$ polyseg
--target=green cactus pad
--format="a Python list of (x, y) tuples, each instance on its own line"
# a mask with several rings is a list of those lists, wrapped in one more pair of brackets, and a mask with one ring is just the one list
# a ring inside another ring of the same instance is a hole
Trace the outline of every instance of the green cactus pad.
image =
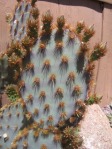
[(25, 36), (26, 32), (26, 23), (30, 15), (31, 4), (27, 2), (23, 1), (21, 1), (18, 5), (16, 9), (15, 8), (15, 12), (13, 18), (11, 22), (11, 28), (10, 30), (11, 38), (15, 40), (19, 40), (23, 38)]
[[(24, 146), (26, 145), (27, 147), (25, 148), (31, 149), (35, 149), (37, 147), (39, 149), (53, 149), (51, 148), (58, 149), (62, 149), (61, 144), (61, 142), (56, 141), (55, 138), (56, 135), (52, 134), (54, 133), (50, 133), (47, 135), (43, 135), (42, 131), (41, 133), (39, 133), (38, 137), (35, 137), (34, 134), (36, 135), (36, 131), (32, 130), (29, 131), (26, 131), (27, 136), (25, 138), (24, 136), (24, 132), (19, 133), (17, 137), (15, 139), (15, 141), (14, 141), (17, 146), (17, 149), (23, 149), (23, 145)], [(21, 133), (23, 134), (22, 137), (22, 139), (18, 141), (17, 141), (19, 137), (20, 135), (21, 137)], [(13, 144), (11, 148), (9, 149), (14, 149), (12, 148), (14, 144), (14, 143), (11, 144)], [(37, 133), (38, 135), (38, 132)]]
[[(0, 148), (5, 149), (9, 148), (9, 147), (11, 144), (13, 140), (19, 131), (23, 124), (22, 122), (24, 118), (23, 110), (20, 104), (18, 103), (14, 104), (10, 104), (12, 105), (6, 107), (6, 108), (3, 109), (5, 110), (1, 110), (0, 115), (0, 133), (1, 137), (0, 140), (0, 144), (2, 147)], [(4, 133), (5, 135), (6, 133), (8, 138), (6, 138), (6, 142), (3, 137)]]
[[(69, 30), (65, 30), (63, 35), (62, 42), (63, 42), (62, 53), (58, 55), (58, 50), (56, 46), (55, 35), (56, 37), (56, 30), (53, 30), (51, 36), (50, 40), (46, 46), (44, 56), (39, 53), (41, 41), (41, 39), (40, 38), (32, 49), (32, 52), (30, 56), (31, 62), (34, 66), (33, 71), (31, 70), (24, 72), (21, 79), (24, 80), (25, 84), (25, 89), (23, 93), (21, 90), (22, 97), (26, 103), (27, 110), (32, 113), (34, 120), (38, 122), (42, 119), (45, 123), (44, 122), (44, 127), (47, 127), (48, 116), (52, 115), (53, 117), (53, 125), (57, 125), (59, 121), (65, 118), (61, 118), (61, 113), (65, 112), (66, 114), (65, 119), (68, 119), (73, 113), (75, 109), (75, 103), (78, 98), (85, 100), (87, 95), (87, 85), (84, 79), (83, 78), (84, 72), (84, 68), (86, 67), (88, 59), (85, 57), (81, 60), (78, 55), (80, 48), (80, 44), (81, 44), (77, 37), (72, 42), (71, 44), (67, 43), (69, 42), (69, 38), (68, 36)], [(33, 83), (35, 79), (35, 78), (39, 78), (40, 82), (39, 88)], [(65, 104), (64, 110), (59, 109), (59, 104), (62, 100)], [(69, 77), (70, 73), (74, 73), (75, 76), (74, 81), (70, 81)], [(50, 77), (53, 73), (54, 74), (56, 78), (55, 82), (50, 81)], [(45, 112), (44, 108), (46, 104), (49, 104), (49, 111)], [(79, 86), (80, 90), (80, 92), (73, 91), (75, 86)], [(35, 116), (33, 112), (36, 110), (34, 109), (38, 109), (38, 116)], [(65, 58), (69, 59), (68, 60), (67, 64), (61, 61)], [(62, 90), (62, 96), (61, 94), (55, 92), (59, 89)], [(32, 95), (32, 102), (29, 101), (29, 95)], [(80, 68), (80, 71), (76, 68)], [(83, 64), (80, 66), (81, 62)], [(57, 50), (57, 52), (54, 51)], [(41, 94), (43, 93), (44, 95)]]

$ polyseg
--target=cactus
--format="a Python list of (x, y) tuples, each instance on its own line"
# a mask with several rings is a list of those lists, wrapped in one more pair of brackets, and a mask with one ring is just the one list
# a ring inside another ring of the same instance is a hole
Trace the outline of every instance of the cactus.
[(27, 36), (29, 36), (31, 38), (37, 38), (38, 36), (38, 27), (39, 29), (38, 24), (38, 20), (28, 20), (27, 27)]
[(36, 0), (31, 0), (31, 4), (33, 8), (34, 7), (36, 2), (38, 1)]
[(14, 17), (13, 18), (10, 25), (11, 25), (10, 31), (11, 37), (12, 39), (16, 40), (20, 40), (25, 36), (26, 30), (26, 25), (27, 19), (28, 19), (30, 14), (31, 4), (29, 2), (18, 0), (18, 4), (16, 8), (15, 9)]
[(106, 48), (106, 44), (96, 44), (92, 53), (91, 52), (90, 61), (94, 61), (100, 59), (101, 57), (105, 56), (107, 49)]
[(32, 8), (31, 11), (31, 15), (32, 15), (34, 19), (38, 19), (39, 15), (39, 12), (38, 8)]
[(7, 83), (8, 71), (7, 73), (8, 69), (8, 61), (7, 63), (8, 58), (7, 55), (3, 55), (5, 54), (1, 55), (0, 60), (0, 90), (4, 89), (6, 84), (7, 84)]
[(52, 29), (51, 29), (53, 18), (50, 12), (50, 10), (48, 10), (44, 15), (43, 13), (42, 20), (43, 24), (42, 31), (42, 35), (44, 34), (48, 34), (47, 35), (51, 33)]
[(61, 32), (63, 29), (65, 24), (65, 20), (64, 16), (60, 16), (62, 17), (58, 17), (57, 20), (57, 27), (59, 32)]
[(84, 33), (82, 39), (83, 42), (88, 42), (92, 36), (93, 36), (95, 32), (94, 29), (94, 25), (93, 25), (88, 28), (87, 26), (84, 30)]
[[(29, 148), (31, 149), (35, 149), (36, 146), (38, 146), (38, 149), (52, 149), (50, 148), (58, 149), (62, 149), (61, 144), (61, 138), (59, 134), (57, 134), (57, 135), (50, 132), (46, 129), (42, 130), (37, 129), (29, 130), (27, 134), (29, 136), (25, 137), (25, 133), (28, 131), (25, 129), (23, 131), (19, 132), (20, 133), (16, 136), (18, 137), (15, 137), (14, 141), (11, 146), (10, 149), (13, 149), (13, 145), (14, 147), (16, 143), (17, 147), (17, 149), (25, 148), (25, 149)], [(22, 138), (20, 141), (19, 138), (21, 135), (22, 137)]]
[[(68, 41), (69, 30), (64, 30), (65, 33), (62, 39), (62, 42), (60, 43), (55, 42), (54, 38), (57, 31), (55, 28), (52, 32), (52, 37), (49, 41), (48, 43), (44, 44), (41, 43), (41, 38), (35, 45), (31, 53), (32, 55), (31, 62), (27, 65), (26, 69), (23, 74), (21, 79), (24, 80), (25, 84), (25, 89), (24, 94), (22, 91), (21, 94), (25, 102), (27, 102), (26, 107), (27, 107), (28, 111), (32, 113), (33, 117), (36, 122), (39, 122), (41, 119), (44, 120), (44, 128), (48, 128), (49, 124), (55, 125), (59, 124), (63, 120), (67, 120), (73, 113), (75, 109), (75, 101), (79, 98), (80, 98), (84, 100), (86, 99), (87, 91), (87, 84), (80, 80), (83, 80), (84, 67), (85, 68), (87, 63), (87, 59), (85, 59), (83, 69), (79, 76), (77, 70), (75, 63), (75, 59), (77, 58), (77, 54), (80, 50), (80, 42), (78, 38), (74, 38), (75, 41), (72, 46), (68, 47), (67, 41)], [(33, 64), (33, 74), (29, 73), (28, 72), (30, 68), (30, 64)], [(27, 103), (29, 95), (32, 95), (33, 97), (32, 103), (28, 101)], [(37, 107), (38, 111), (38, 116), (33, 115), (34, 112)], [(49, 116), (52, 116), (52, 122), (50, 121), (49, 123)], [(56, 55), (56, 54), (59, 50), (59, 54)], [(72, 108), (68, 109), (69, 105)], [(58, 110), (60, 109), (64, 109), (62, 111)], [(62, 53), (59, 49), (61, 49)], [(48, 105), (50, 106), (45, 106)]]
[(6, 94), (7, 94), (10, 101), (13, 102), (20, 98), (18, 87), (14, 85), (8, 85), (6, 88)]
[(18, 3), (22, 1), (21, 0), (17, 0)]
[[(4, 106), (1, 110), (0, 108), (0, 136), (1, 134), (0, 144), (2, 147), (0, 148), (4, 149), (9, 148), (15, 136), (19, 131), (23, 124), (22, 123), (24, 116), (23, 117), (23, 112), (24, 112), (20, 104), (19, 103), (19, 102), (14, 103), (16, 104), (11, 104), (6, 106), (5, 108)], [(4, 139), (4, 134), (6, 134), (6, 136)]]
[(90, 99), (85, 100), (85, 101), (87, 105), (91, 105), (95, 103), (97, 104), (101, 102), (102, 97), (99, 97), (95, 94), (93, 94), (93, 95), (88, 98)]
[[(18, 1), (14, 16), (11, 22), (11, 28), (10, 32), (12, 37), (12, 41), (5, 53), (7, 57), (8, 72), (7, 73), (9, 77), (7, 77), (8, 85), (6, 89), (9, 98), (15, 101), (5, 108), (4, 112), (1, 111), (1, 133), (3, 126), (7, 128), (8, 135), (6, 143), (0, 142), (4, 149), (8, 148), (13, 149), (29, 148), (33, 149), (37, 146), (41, 149), (53, 148), (58, 149), (78, 148), (82, 144), (82, 140), (77, 131), (77, 126), (79, 122), (83, 117), (86, 110), (86, 104), (91, 104), (94, 102), (96, 103), (100, 100), (96, 96), (92, 97), (87, 100), (88, 96), (91, 91), (91, 87), (94, 67), (95, 68), (94, 62), (106, 54), (106, 47), (99, 44), (95, 46), (94, 50), (90, 54), (88, 41), (94, 34), (93, 26), (87, 27), (84, 22), (78, 22), (75, 28), (69, 27), (66, 23), (64, 16), (58, 17), (57, 20), (56, 27), (53, 26), (53, 17), (49, 11), (42, 15), (42, 29), (39, 25), (39, 11), (35, 4), (36, 0), (32, 0), (31, 3), (27, 1)], [(10, 130), (14, 124), (16, 132), (11, 139), (12, 133)], [(6, 114), (11, 121), (6, 126)], [(16, 108), (12, 108), (17, 104), (18, 110), (16, 111)], [(16, 85), (18, 86), (18, 90), (16, 90)], [(16, 118), (14, 118), (15, 114), (16, 113)], [(23, 99), (18, 99), (20, 97)]]
[(78, 149), (79, 146), (81, 146), (83, 140), (82, 139), (79, 134), (79, 131), (77, 127), (75, 129), (72, 127), (68, 127), (64, 129), (66, 130), (63, 131), (62, 141), (62, 145), (64, 149)]
[(11, 13), (7, 13), (6, 16), (6, 22), (10, 24), (10, 23), (12, 20), (12, 14)]
[(79, 21), (81, 22), (77, 22), (76, 28), (76, 32), (77, 34), (82, 33), (80, 32), (84, 29), (85, 25), (84, 21)]

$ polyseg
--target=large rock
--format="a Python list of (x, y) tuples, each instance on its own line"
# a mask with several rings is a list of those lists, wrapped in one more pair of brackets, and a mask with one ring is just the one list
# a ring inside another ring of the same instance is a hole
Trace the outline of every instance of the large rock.
[(102, 109), (106, 116), (108, 117), (111, 128), (112, 126), (112, 102), (111, 104), (104, 107)]
[(82, 137), (83, 137), (84, 142), (83, 143), (83, 147), (82, 145), (81, 149), (112, 149), (112, 128), (110, 126), (109, 121), (99, 106), (100, 105), (93, 104), (95, 105), (88, 106), (87, 109), (84, 119), (81, 122), (81, 132), (80, 132)]

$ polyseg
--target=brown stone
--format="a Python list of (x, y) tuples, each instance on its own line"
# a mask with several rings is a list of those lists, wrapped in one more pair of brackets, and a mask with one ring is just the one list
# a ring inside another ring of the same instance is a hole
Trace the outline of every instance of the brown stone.
[(81, 148), (79, 149), (112, 149), (112, 128), (110, 126), (109, 121), (104, 113), (99, 106), (99, 105), (94, 104), (94, 105), (89, 106), (87, 107), (87, 111), (86, 111), (84, 119), (81, 122), (81, 131), (80, 133), (83, 138), (83, 144)]

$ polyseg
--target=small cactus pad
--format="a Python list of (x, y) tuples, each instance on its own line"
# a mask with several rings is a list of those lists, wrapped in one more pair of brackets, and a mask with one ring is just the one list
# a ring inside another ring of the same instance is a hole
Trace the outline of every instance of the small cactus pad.
[(30, 14), (31, 4), (28, 2), (22, 1), (19, 3), (18, 4), (15, 10), (15, 12), (13, 18), (11, 22), (11, 26), (10, 30), (11, 38), (16, 40), (20, 40), (21, 39), (25, 36), (26, 32), (26, 23), (28, 19)]
[[(0, 138), (1, 136), (0, 141), (0, 145), (2, 146), (1, 148), (3, 149), (10, 148), (8, 147), (12, 144), (11, 143), (19, 131), (23, 124), (22, 125), (23, 118), (24, 120), (23, 110), (20, 104), (18, 103), (14, 104), (12, 104), (6, 107), (7, 108), (2, 108), (0, 114)], [(7, 137), (4, 137), (5, 136)]]

